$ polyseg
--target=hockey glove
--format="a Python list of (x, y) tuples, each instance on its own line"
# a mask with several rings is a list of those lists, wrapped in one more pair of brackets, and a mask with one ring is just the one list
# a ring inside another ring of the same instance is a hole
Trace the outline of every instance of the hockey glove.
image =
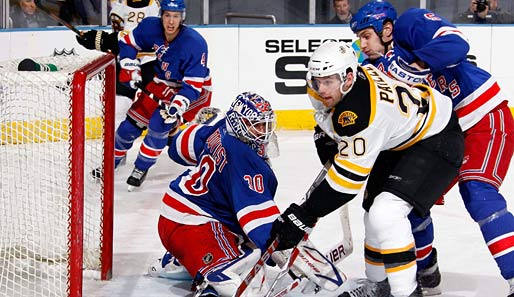
[(430, 69), (419, 69), (411, 65), (417, 59), (411, 54), (399, 47), (396, 47), (387, 54), (388, 59), (390, 63), (388, 67), (388, 74), (395, 79), (403, 82), (409, 85), (422, 84), (426, 81), (425, 80), (430, 73)]
[(104, 40), (108, 35), (109, 34), (103, 31), (91, 30), (90, 31), (84, 32), (81, 36), (77, 35), (76, 34), (76, 38), (79, 44), (90, 50), (92, 50), (105, 51), (102, 46)]
[(182, 121), (182, 115), (185, 113), (189, 106), (190, 100), (185, 97), (181, 95), (175, 95), (171, 103), (167, 106), (165, 110), (161, 110), (160, 113), (161, 117), (164, 119), (164, 123), (168, 124), (172, 124), (178, 120)]
[(317, 151), (318, 156), (322, 164), (325, 164), (329, 160), (333, 161), (334, 157), (338, 152), (338, 146), (336, 142), (331, 138), (317, 125), (314, 128), (315, 133), (314, 134), (314, 140)]
[(286, 250), (295, 247), (302, 239), (305, 233), (310, 231), (310, 230), (315, 224), (318, 218), (311, 215), (302, 207), (293, 203), (286, 210), (272, 225), (271, 236), (270, 241), (274, 239), (278, 235), (279, 243), (277, 250)]
[(120, 61), (121, 71), (120, 69), (119, 81), (128, 85), (133, 89), (137, 89), (137, 84), (141, 83), (142, 79), (139, 60), (135, 59), (124, 58)]

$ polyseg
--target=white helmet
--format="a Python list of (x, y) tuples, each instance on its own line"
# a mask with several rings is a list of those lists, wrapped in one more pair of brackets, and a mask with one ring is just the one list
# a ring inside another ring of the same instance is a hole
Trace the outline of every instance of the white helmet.
[(351, 46), (344, 42), (334, 42), (330, 41), (324, 43), (314, 51), (309, 61), (308, 66), (307, 80), (310, 87), (317, 91), (317, 87), (312, 80), (312, 77), (326, 77), (334, 74), (338, 74), (342, 83), (340, 88), (343, 95), (350, 91), (343, 92), (342, 87), (348, 72), (354, 72), (354, 78), (352, 82), (352, 86), (356, 79), (356, 73), (358, 64), (358, 60), (355, 52)]

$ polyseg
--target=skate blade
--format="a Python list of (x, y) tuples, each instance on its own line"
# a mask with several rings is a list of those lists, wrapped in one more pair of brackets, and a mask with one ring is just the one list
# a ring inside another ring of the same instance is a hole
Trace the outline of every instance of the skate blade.
[(130, 192), (131, 192), (138, 188), (138, 187), (132, 185), (128, 185), (127, 189), (129, 193)]
[(438, 286), (434, 288), (423, 288), (423, 296), (433, 296), (442, 294), (441, 288)]

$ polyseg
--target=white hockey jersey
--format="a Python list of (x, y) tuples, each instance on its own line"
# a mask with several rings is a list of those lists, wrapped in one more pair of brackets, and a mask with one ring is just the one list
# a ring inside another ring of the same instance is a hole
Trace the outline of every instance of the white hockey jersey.
[[(333, 108), (328, 110), (321, 103), (319, 95), (312, 88), (307, 91), (316, 111), (315, 118), (319, 126), (333, 139), (337, 140), (339, 151), (332, 166), (329, 170), (326, 179), (330, 186), (336, 191), (348, 194), (358, 194), (365, 183), (380, 152), (386, 150), (403, 150), (422, 140), (439, 133), (447, 126), (452, 114), (452, 102), (447, 97), (425, 85), (417, 85), (410, 87), (403, 83), (392, 79), (372, 65), (367, 65), (358, 67), (356, 82), (350, 92)], [(343, 175), (339, 172), (351, 172), (352, 174)]]
[[(131, 31), (145, 18), (151, 16), (159, 16), (160, 12), (160, 4), (158, 0), (111, 0), (111, 10), (110, 15), (116, 15), (119, 19), (123, 20), (123, 31)], [(141, 63), (142, 64), (155, 60), (155, 54), (152, 52), (141, 52), (137, 56)]]
[(124, 30), (131, 30), (135, 27), (145, 18), (149, 16), (159, 16), (160, 6), (159, 2), (156, 0), (137, 1), (129, 0), (111, 0), (111, 15), (116, 15), (124, 21)]

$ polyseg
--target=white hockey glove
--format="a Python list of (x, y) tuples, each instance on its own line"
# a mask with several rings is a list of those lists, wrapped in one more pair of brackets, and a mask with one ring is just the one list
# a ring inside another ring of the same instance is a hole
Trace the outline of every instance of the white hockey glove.
[(137, 89), (137, 84), (141, 83), (142, 79), (139, 60), (135, 59), (124, 58), (120, 61), (121, 71), (120, 69), (119, 81), (128, 85), (133, 89)]
[(178, 120), (182, 121), (182, 115), (186, 112), (189, 107), (189, 103), (190, 103), (189, 99), (181, 95), (174, 95), (173, 99), (169, 105), (167, 105), (165, 110), (161, 110), (160, 113), (161, 117), (164, 119), (164, 123), (169, 124), (173, 124)]
[(420, 70), (407, 64), (401, 57), (396, 58), (398, 59), (392, 61), (389, 66), (388, 71), (392, 77), (409, 85), (423, 84), (425, 80), (430, 73), (430, 69), (426, 69)]

